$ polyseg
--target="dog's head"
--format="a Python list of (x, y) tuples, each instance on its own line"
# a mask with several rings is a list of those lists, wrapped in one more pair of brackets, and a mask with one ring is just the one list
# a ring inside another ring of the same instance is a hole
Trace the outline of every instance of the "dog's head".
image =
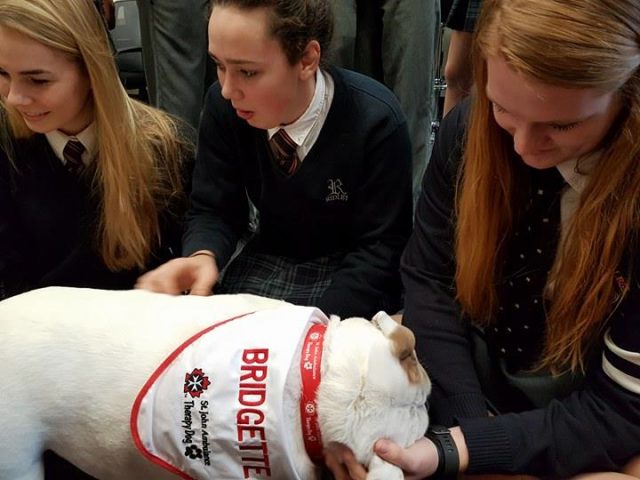
[(388, 438), (403, 446), (408, 446), (424, 435), (428, 424), (428, 417), (425, 403), (431, 388), (431, 383), (426, 373), (418, 361), (414, 350), (415, 340), (413, 333), (381, 311), (370, 321), (360, 318), (351, 318), (341, 321), (335, 317), (331, 318), (325, 343), (322, 378), (318, 392), (318, 412), (323, 443), (338, 442), (348, 445), (362, 464), (371, 465), (373, 458), (373, 445), (378, 438)]

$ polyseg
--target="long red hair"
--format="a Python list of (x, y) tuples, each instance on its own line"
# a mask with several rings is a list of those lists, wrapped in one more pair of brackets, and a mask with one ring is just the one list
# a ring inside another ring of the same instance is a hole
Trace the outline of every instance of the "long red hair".
[[(624, 255), (637, 247), (640, 224), (640, 35), (640, 4), (635, 0), (486, 0), (476, 33), (474, 51), (474, 78), (476, 87), (467, 130), (464, 156), (457, 189), (456, 278), (457, 295), (464, 311), (478, 324), (487, 325), (493, 322), (498, 305), (499, 270), (518, 209), (522, 206), (523, 176), (518, 173), (522, 162), (514, 161), (513, 140), (494, 120), (490, 103), (485, 92), (487, 78), (485, 58), (500, 54), (519, 73), (539, 82), (569, 88), (597, 88), (606, 91), (620, 91), (625, 109), (602, 145), (603, 155), (591, 174), (590, 181), (560, 243), (547, 283), (549, 300), (545, 346), (538, 366), (555, 372), (583, 369), (587, 351), (599, 337), (611, 312), (623, 297), (615, 290), (614, 281)], [(628, 280), (631, 272), (620, 272)]]

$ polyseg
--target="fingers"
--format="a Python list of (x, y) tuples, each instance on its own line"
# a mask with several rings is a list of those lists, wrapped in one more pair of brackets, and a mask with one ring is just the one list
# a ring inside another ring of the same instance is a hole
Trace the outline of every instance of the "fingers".
[(219, 272), (215, 261), (213, 258), (205, 256), (201, 256), (201, 263), (195, 276), (189, 294), (206, 296), (211, 294), (213, 288), (219, 277)]
[(139, 277), (135, 287), (161, 293), (178, 294), (190, 289), (194, 295), (207, 295), (211, 293), (212, 286), (218, 277), (217, 267), (213, 258), (205, 256), (190, 257), (174, 259)]
[(325, 463), (327, 467), (331, 472), (336, 480), (365, 480), (366, 476), (366, 471), (363, 466), (359, 464), (351, 450), (344, 445), (337, 443), (330, 443), (325, 450)]
[(335, 457), (331, 456), (325, 456), (325, 464), (326, 466), (332, 474), (335, 480), (351, 480), (349, 473), (345, 466)]
[(376, 454), (388, 462), (400, 467), (405, 470), (404, 465), (407, 461), (404, 457), (404, 450), (392, 441), (383, 439), (377, 441), (374, 446), (374, 450)]
[(134, 287), (161, 293), (178, 294), (182, 292), (178, 281), (180, 277), (179, 275), (180, 267), (176, 262), (182, 259), (176, 259), (168, 262), (155, 269), (150, 271), (138, 278)]
[(635, 476), (640, 478), (640, 454), (632, 458), (625, 466), (623, 470), (624, 473)]
[(421, 438), (412, 445), (405, 449), (391, 441), (386, 439), (378, 440), (374, 446), (374, 450), (376, 454), (386, 461), (400, 467), (405, 473), (405, 479), (414, 479), (423, 478), (434, 473), (437, 468), (438, 462), (438, 454), (437, 449), (431, 441), (425, 438)]
[(344, 460), (344, 464), (346, 467), (350, 478), (354, 480), (366, 480), (366, 471), (362, 465), (357, 461), (353, 453), (349, 450), (345, 453)]

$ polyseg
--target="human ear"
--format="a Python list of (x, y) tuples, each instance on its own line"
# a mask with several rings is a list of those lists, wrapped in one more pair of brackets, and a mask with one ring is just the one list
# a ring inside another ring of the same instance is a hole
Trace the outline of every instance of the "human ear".
[(300, 71), (300, 76), (301, 80), (306, 80), (314, 76), (319, 66), (321, 55), (321, 48), (319, 42), (316, 40), (309, 41), (302, 54), (300, 61), (301, 70)]

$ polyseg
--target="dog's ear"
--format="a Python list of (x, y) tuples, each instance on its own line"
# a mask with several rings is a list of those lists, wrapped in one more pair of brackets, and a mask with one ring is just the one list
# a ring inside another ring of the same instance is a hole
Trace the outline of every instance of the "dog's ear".
[(409, 379), (410, 383), (422, 383), (425, 379), (425, 374), (419, 363), (415, 354), (415, 337), (412, 331), (401, 325), (398, 321), (382, 311), (376, 314), (372, 319), (372, 323), (389, 339), (393, 354), (398, 358)]
[(380, 311), (371, 319), (371, 323), (379, 329), (388, 338), (395, 329), (401, 322), (396, 321), (393, 317), (389, 316), (385, 311)]

